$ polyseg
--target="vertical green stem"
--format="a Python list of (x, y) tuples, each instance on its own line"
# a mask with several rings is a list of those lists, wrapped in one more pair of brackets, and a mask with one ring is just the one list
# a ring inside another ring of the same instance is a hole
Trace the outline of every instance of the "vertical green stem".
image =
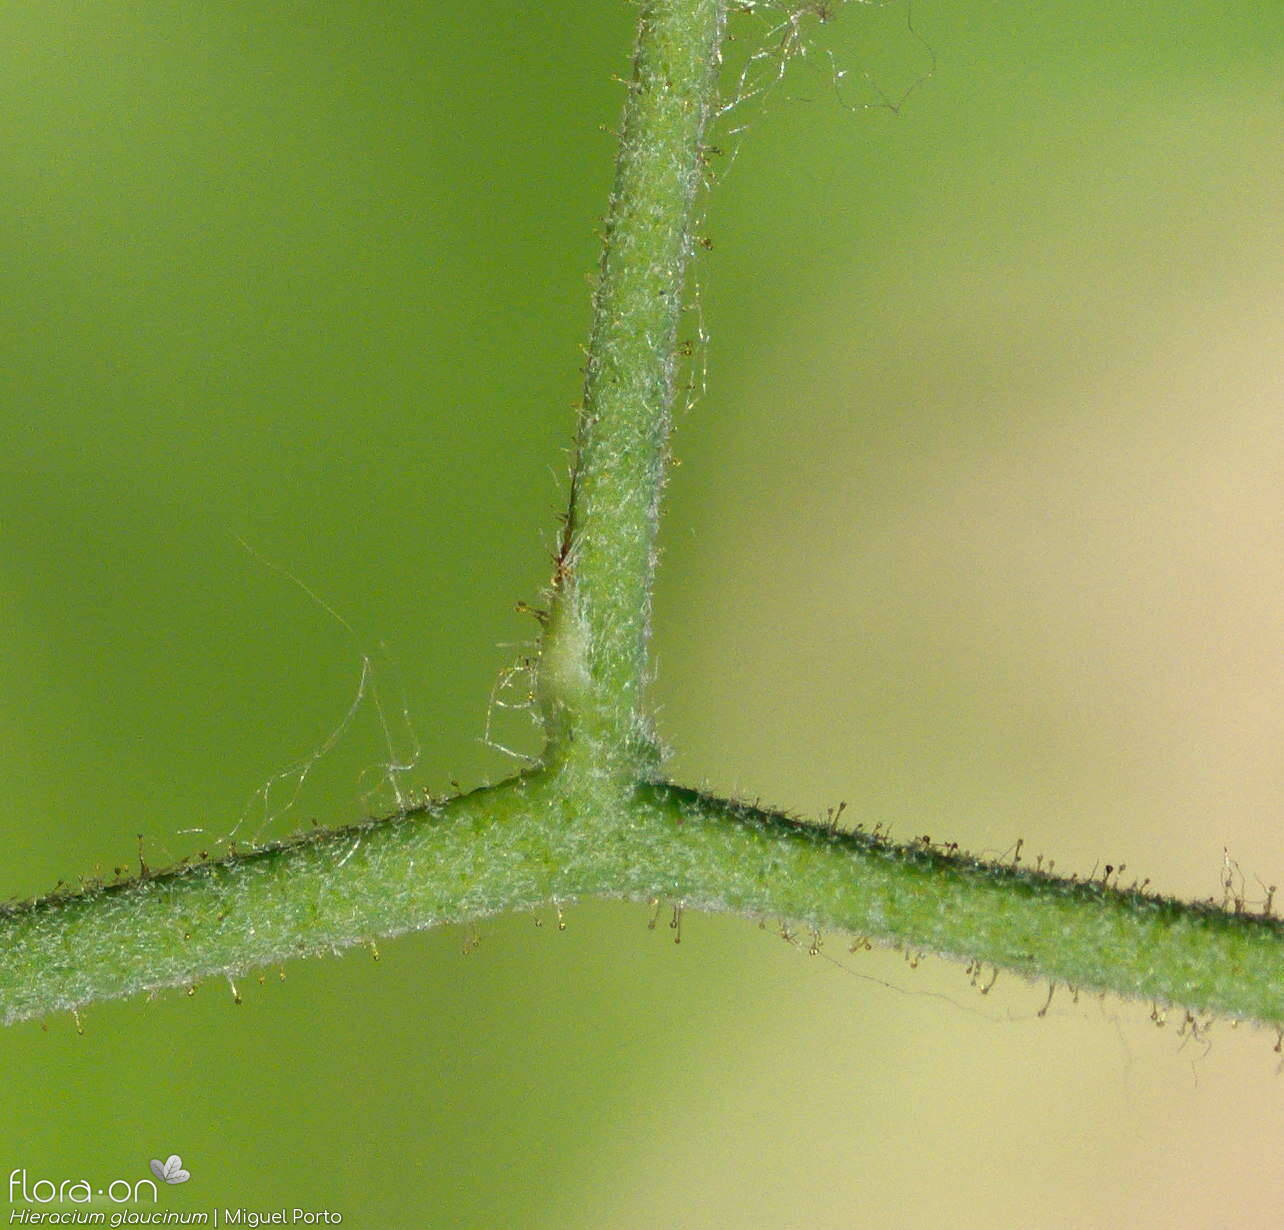
[(724, 13), (723, 0), (647, 0), (643, 9), (609, 211), (588, 358), (571, 498), (541, 662), (540, 693), (554, 761), (576, 756), (578, 747), (595, 749), (594, 760), (601, 765), (605, 751), (620, 774), (633, 775), (655, 763), (654, 741), (643, 703), (659, 502), (667, 461), (678, 324), (690, 249), (693, 202), (701, 179), (704, 129), (714, 104)]

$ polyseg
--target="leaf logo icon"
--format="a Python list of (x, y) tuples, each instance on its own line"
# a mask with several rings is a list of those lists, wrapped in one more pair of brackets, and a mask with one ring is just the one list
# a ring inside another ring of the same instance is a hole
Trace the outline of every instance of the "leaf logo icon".
[(178, 1155), (170, 1155), (164, 1163), (156, 1159), (150, 1160), (150, 1169), (156, 1178), (170, 1184), (177, 1184), (187, 1182), (190, 1177), (190, 1172), (182, 1167), (182, 1158)]

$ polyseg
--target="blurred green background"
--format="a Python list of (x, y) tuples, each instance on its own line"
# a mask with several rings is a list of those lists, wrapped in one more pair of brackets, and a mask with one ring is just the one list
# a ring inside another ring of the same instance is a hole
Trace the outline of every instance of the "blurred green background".
[[(800, 21), (807, 50), (774, 89), (723, 116), (697, 274), (709, 387), (679, 419), (657, 606), (657, 702), (675, 776), (816, 814), (844, 799), (853, 817), (998, 853), (1020, 838), (1067, 871), (1120, 862), (1164, 891), (1219, 898), (1227, 857), (1255, 900), (1282, 877), (1281, 665), (1284, 9), (1257, 3), (920, 3), (846, 7), (831, 22)], [(627, 4), (42, 3), (0, 9), (0, 417), (1, 896), (25, 896), (132, 859), (139, 831), (154, 864), (237, 833), (270, 836), (390, 808), (401, 791), (495, 778), (515, 762), (482, 743), (492, 686), (533, 630), (512, 604), (539, 596), (562, 502), (592, 272), (636, 10)], [(450, 930), (272, 972), (236, 1009), (224, 985), (86, 1009), (82, 1038), (65, 1017), (0, 1031), (0, 1173), (108, 1181), (177, 1151), (193, 1175), (164, 1208), (332, 1208), (353, 1227), (1279, 1226), (1284, 1118), (1273, 1034), (1219, 1022), (1200, 1040), (1151, 1024), (1146, 1006), (1057, 995), (1006, 977), (982, 998), (959, 966), (826, 942), (818, 960), (747, 921), (687, 915), (680, 948), (637, 907), (588, 903), (569, 909), (565, 932), (521, 916)], [(727, 81), (773, 77), (785, 12), (735, 15)], [(531, 749), (526, 714), (499, 711), (493, 741)], [(860, 103), (902, 94), (933, 62), (895, 115)]]

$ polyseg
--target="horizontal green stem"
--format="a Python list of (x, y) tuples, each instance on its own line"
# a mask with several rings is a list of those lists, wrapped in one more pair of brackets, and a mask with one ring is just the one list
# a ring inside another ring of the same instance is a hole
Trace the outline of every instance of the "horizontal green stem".
[[(983, 860), (918, 844), (900, 845), (862, 833), (834, 832), (777, 814), (668, 785), (644, 791), (654, 856), (669, 872), (662, 891), (702, 908), (777, 917), (823, 929), (835, 929), (942, 955), (974, 960), (1052, 982), (1284, 1026), (1284, 922), (1277, 917), (1193, 903)], [(644, 890), (656, 891), (648, 873)]]
[(0, 1018), (7, 1022), (162, 987), (190, 985), (212, 974), (231, 975), (284, 960), (492, 912), (501, 904), (515, 908), (548, 900), (551, 883), (538, 853), (546, 797), (521, 776), (406, 816), (312, 834), (294, 841), (85, 891), (0, 909)]
[(607, 815), (560, 772), (540, 770), (408, 815), (309, 836), (292, 843), (0, 911), (0, 1016), (6, 1023), (160, 987), (184, 985), (403, 932), (576, 898), (669, 899), (691, 907), (779, 919), (967, 959), (1070, 985), (1284, 1026), (1284, 923), (1277, 919), (1076, 881), (932, 849), (804, 824), (785, 816), (661, 783), (607, 796)]

